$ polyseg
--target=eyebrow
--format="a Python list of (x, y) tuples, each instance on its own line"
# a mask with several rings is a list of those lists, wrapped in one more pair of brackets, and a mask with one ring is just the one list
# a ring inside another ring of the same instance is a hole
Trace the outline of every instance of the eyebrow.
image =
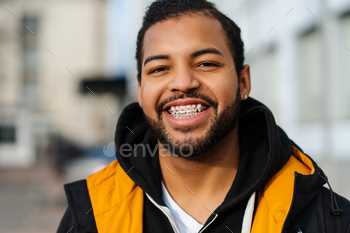
[(191, 58), (195, 58), (202, 55), (209, 54), (214, 54), (219, 55), (223, 57), (223, 55), (218, 49), (214, 48), (206, 48), (195, 52), (191, 54)]
[[(192, 59), (202, 55), (209, 54), (214, 54), (219, 55), (223, 57), (223, 55), (218, 49), (214, 48), (206, 48), (201, 50), (200, 50), (193, 53), (190, 56)], [(147, 57), (144, 63), (144, 67), (148, 62), (155, 60), (170, 60), (170, 56), (168, 55), (154, 55), (156, 56), (151, 56)]]
[(144, 67), (146, 64), (147, 63), (154, 60), (162, 60), (160, 59), (170, 60), (170, 56), (166, 55), (154, 55), (156, 56), (151, 56), (146, 59), (144, 63)]

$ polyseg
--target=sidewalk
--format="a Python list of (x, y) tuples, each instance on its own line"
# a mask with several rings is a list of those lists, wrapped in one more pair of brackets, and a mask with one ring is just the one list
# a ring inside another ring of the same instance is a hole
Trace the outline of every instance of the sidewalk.
[(5, 233), (30, 232), (37, 233), (56, 232), (57, 228), (66, 208), (65, 194), (63, 188), (64, 180), (57, 177), (47, 163), (42, 162), (29, 169), (22, 169), (0, 170), (0, 232)]

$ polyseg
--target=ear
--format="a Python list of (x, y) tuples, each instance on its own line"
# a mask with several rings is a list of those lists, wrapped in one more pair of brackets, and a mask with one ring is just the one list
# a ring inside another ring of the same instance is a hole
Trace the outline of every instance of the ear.
[(251, 83), (250, 70), (250, 66), (246, 64), (245, 66), (244, 64), (242, 71), (241, 69), (240, 84), (241, 100), (245, 100), (246, 99), (245, 96), (249, 96), (251, 89)]
[[(138, 83), (138, 92), (137, 96), (138, 98), (138, 102), (141, 108), (142, 108), (142, 101), (141, 88), (141, 84), (139, 80)], [(136, 78), (138, 78), (137, 75)]]

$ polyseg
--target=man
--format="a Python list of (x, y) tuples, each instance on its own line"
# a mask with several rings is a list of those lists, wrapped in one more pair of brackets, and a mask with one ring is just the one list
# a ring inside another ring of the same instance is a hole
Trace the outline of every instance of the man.
[(58, 232), (246, 232), (350, 232), (350, 202), (322, 186), (328, 182), (326, 176), (313, 160), (304, 154), (275, 123), (272, 113), (264, 105), (249, 97), (251, 86), (249, 65), (243, 65), (244, 59), (243, 44), (238, 26), (215, 8), (213, 4), (203, 0), (164, 0), (152, 3), (145, 15), (143, 25), (138, 34), (136, 55), (138, 72), (138, 102), (126, 107), (120, 117), (116, 132), (117, 160), (104, 170), (90, 176), (85, 180), (65, 185), (69, 206), (62, 220)]

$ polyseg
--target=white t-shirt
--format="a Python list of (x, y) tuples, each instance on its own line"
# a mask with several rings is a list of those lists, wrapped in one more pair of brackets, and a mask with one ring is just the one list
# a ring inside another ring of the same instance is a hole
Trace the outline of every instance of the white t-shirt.
[(170, 210), (174, 218), (175, 222), (176, 225), (180, 233), (198, 233), (199, 231), (203, 226), (203, 225), (199, 223), (192, 217), (183, 210), (172, 198), (168, 192), (165, 186), (162, 181), (162, 185), (163, 199), (166, 205)]

